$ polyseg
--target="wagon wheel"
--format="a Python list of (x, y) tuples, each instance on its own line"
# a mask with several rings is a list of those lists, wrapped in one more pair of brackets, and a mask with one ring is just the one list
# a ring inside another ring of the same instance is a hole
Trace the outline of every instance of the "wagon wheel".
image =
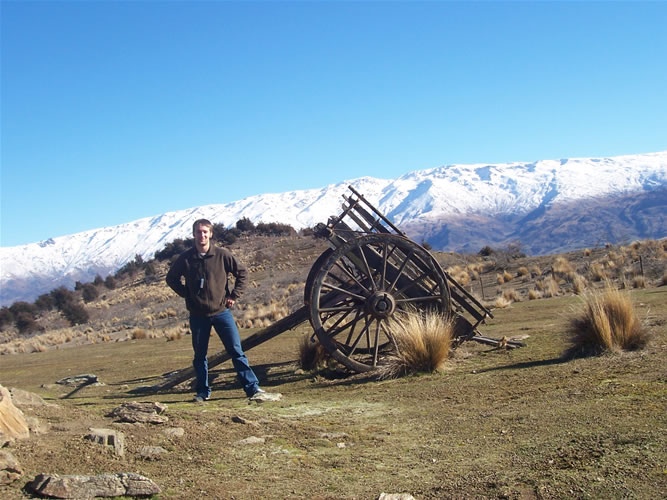
[(391, 346), (392, 340), (387, 328), (387, 321), (399, 311), (411, 308), (421, 311), (434, 310), (448, 314), (450, 297), (446, 278), (438, 263), (425, 249), (407, 238), (391, 234), (369, 234), (348, 242), (335, 250), (322, 261), (318, 269), (313, 268), (312, 283), (309, 301), (311, 323), (320, 342), (334, 358), (352, 370), (362, 372), (375, 369)]

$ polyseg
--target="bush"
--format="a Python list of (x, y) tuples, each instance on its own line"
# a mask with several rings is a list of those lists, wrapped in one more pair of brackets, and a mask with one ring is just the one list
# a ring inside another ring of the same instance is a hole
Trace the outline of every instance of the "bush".
[(16, 326), (18, 330), (21, 334), (25, 334), (33, 332), (38, 330), (39, 326), (35, 320), (34, 316), (29, 313), (25, 312), (20, 312), (16, 317)]
[(251, 233), (255, 231), (255, 224), (251, 220), (246, 217), (243, 217), (237, 221), (235, 227), (242, 233)]
[(441, 369), (448, 357), (453, 335), (453, 322), (442, 315), (434, 313), (418, 313), (414, 311), (397, 313), (387, 323), (387, 328), (396, 343), (396, 351), (387, 357), (385, 363), (378, 367), (379, 378), (383, 379), (396, 377), (415, 372), (433, 372)]
[(637, 316), (633, 305), (628, 295), (623, 293), (607, 284), (604, 290), (588, 294), (585, 298), (585, 302), (582, 310), (575, 318), (571, 320), (569, 332), (572, 345), (568, 351), (568, 355), (594, 355), (609, 351), (634, 350), (644, 347), (648, 340), (648, 335)]
[(193, 246), (194, 242), (193, 238), (183, 239), (179, 238), (168, 244), (161, 250), (155, 253), (155, 258), (159, 260), (167, 260), (176, 255), (179, 255), (185, 251)]
[(14, 315), (8, 307), (5, 306), (0, 309), (0, 331), (2, 331), (5, 327), (14, 323), (15, 319)]
[(56, 308), (62, 312), (66, 305), (73, 302), (75, 297), (73, 292), (63, 286), (61, 286), (51, 291), (50, 293), (53, 298)]
[(82, 296), (83, 300), (87, 303), (92, 301), (98, 298), (99, 292), (96, 286), (91, 283), (86, 283), (82, 288)]
[(83, 306), (79, 304), (72, 302), (68, 302), (61, 310), (62, 313), (69, 322), (73, 326), (80, 324), (86, 324), (89, 320), (89, 316), (87, 312)]
[(311, 335), (303, 335), (299, 344), (299, 354), (298, 358), (300, 367), (304, 370), (311, 371), (325, 367), (331, 357), (329, 354), (319, 342), (315, 341), (311, 341)]
[(486, 257), (493, 255), (495, 251), (493, 248), (488, 245), (486, 245), (477, 253), (481, 256)]
[(104, 281), (104, 285), (107, 289), (112, 290), (116, 288), (117, 284), (115, 278), (111, 275), (109, 275)]
[(40, 295), (35, 301), (34, 304), (37, 310), (41, 312), (53, 310), (56, 306), (55, 300), (50, 293)]

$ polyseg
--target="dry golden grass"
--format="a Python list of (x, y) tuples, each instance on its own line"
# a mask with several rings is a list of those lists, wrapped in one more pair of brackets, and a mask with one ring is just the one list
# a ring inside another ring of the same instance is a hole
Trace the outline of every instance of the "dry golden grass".
[(528, 296), (529, 300), (532, 300), (541, 299), (543, 296), (541, 291), (533, 289), (528, 292)]
[(504, 284), (505, 280), (503, 274), (496, 274), (496, 280), (499, 285), (500, 285)]
[(387, 322), (387, 329), (391, 334), (395, 343), (395, 352), (385, 358), (385, 363), (378, 368), (378, 375), (380, 379), (394, 378), (412, 373), (421, 372), (429, 373), (441, 370), (449, 355), (453, 332), (453, 322), (442, 315), (434, 313), (421, 314), (411, 311), (395, 315)]
[(520, 294), (514, 288), (510, 288), (505, 290), (504, 289), (503, 296), (504, 298), (512, 302), (520, 302), (521, 300)]
[(571, 355), (593, 355), (605, 352), (617, 352), (623, 350), (634, 350), (643, 347), (648, 342), (648, 334), (637, 315), (633, 304), (628, 294), (620, 291), (607, 284), (604, 289), (587, 294), (584, 298), (583, 308), (576, 317), (571, 320), (570, 329), (570, 335), (572, 346), (567, 352)]
[(646, 280), (644, 276), (638, 275), (633, 278), (633, 288), (645, 288), (646, 286)]
[(529, 271), (527, 267), (523, 266), (522, 266), (518, 268), (517, 273), (517, 277), (522, 277), (529, 276)]
[(590, 256), (592, 252), (590, 249), (586, 248), (583, 252), (586, 257)]
[(582, 276), (576, 273), (574, 273), (571, 277), (573, 292), (578, 295), (581, 295), (585, 290), (587, 286), (586, 279)]
[(558, 295), (559, 289), (559, 285), (557, 281), (552, 277), (550, 276), (538, 281), (535, 284), (536, 289), (541, 292), (543, 297), (553, 297)]
[(567, 274), (573, 272), (574, 268), (570, 262), (563, 256), (558, 256), (555, 260), (552, 266), (553, 271), (557, 273)]
[(660, 286), (666, 286), (667, 284), (667, 269), (663, 274), (660, 282)]
[(326, 366), (331, 357), (321, 344), (315, 340), (311, 340), (312, 336), (307, 334), (302, 336), (300, 339), (298, 347), (298, 362), (300, 367), (304, 370), (310, 371), (320, 369)]
[(497, 309), (503, 309), (510, 306), (512, 302), (511, 300), (507, 298), (503, 295), (502, 295), (498, 297), (497, 297), (493, 303), (493, 307)]
[(607, 273), (599, 262), (592, 262), (589, 268), (589, 278), (593, 281), (602, 281), (607, 279), (608, 277)]
[(504, 282), (508, 282), (512, 280), (514, 276), (513, 277), (512, 273), (506, 270), (503, 271), (503, 276)]

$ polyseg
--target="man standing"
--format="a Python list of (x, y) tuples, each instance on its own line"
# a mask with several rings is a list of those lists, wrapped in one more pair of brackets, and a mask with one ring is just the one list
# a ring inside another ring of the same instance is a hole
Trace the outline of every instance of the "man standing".
[[(182, 253), (172, 265), (166, 277), (166, 282), (177, 294), (185, 299), (186, 306), (191, 315), (189, 319), (194, 353), (193, 364), (197, 380), (195, 401), (202, 402), (210, 398), (211, 391), (208, 381), (208, 368), (207, 353), (211, 328), (214, 327), (232, 361), (238, 377), (247, 396), (252, 399), (260, 399), (268, 393), (259, 388), (258, 380), (241, 347), (240, 336), (230, 309), (243, 291), (246, 283), (247, 273), (246, 268), (226, 249), (215, 246), (211, 240), (212, 234), (212, 223), (205, 219), (199, 219), (193, 223), (194, 247)], [(235, 279), (233, 291), (229, 291), (228, 274), (232, 274)]]

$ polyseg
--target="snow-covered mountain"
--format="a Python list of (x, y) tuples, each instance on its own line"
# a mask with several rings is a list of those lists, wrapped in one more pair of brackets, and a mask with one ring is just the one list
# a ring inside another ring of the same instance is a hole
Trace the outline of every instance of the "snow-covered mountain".
[(486, 244), (493, 246), (519, 240), (527, 253), (546, 253), (639, 238), (661, 238), (667, 235), (665, 216), (667, 205), (667, 156), (666, 152), (613, 157), (539, 161), (532, 163), (454, 165), (412, 172), (393, 180), (364, 177), (317, 189), (257, 195), (227, 204), (210, 205), (172, 212), (115, 226), (92, 230), (20, 246), (0, 248), (0, 304), (7, 304), (19, 300), (30, 300), (63, 284), (71, 287), (76, 280), (89, 281), (97, 274), (104, 276), (118, 269), (138, 255), (148, 260), (170, 241), (190, 236), (192, 220), (203, 217), (228, 226), (245, 216), (255, 222), (282, 222), (298, 229), (315, 225), (340, 212), (342, 197), (350, 184), (416, 241), (427, 241), (437, 250), (477, 251)]

